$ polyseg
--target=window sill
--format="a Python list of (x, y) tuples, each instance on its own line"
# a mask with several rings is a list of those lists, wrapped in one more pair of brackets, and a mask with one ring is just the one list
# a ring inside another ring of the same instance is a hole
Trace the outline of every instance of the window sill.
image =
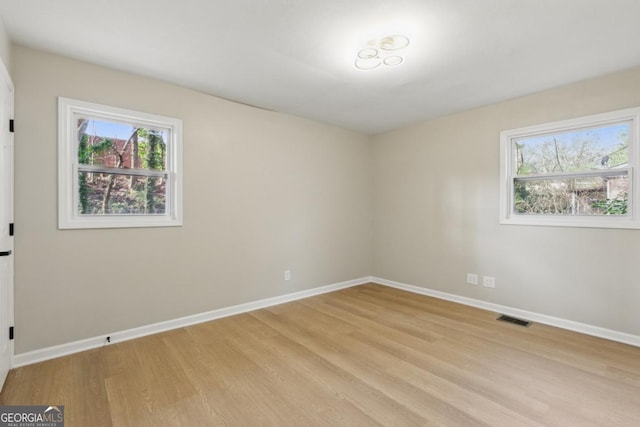
[(114, 228), (135, 228), (158, 227), (175, 227), (183, 225), (181, 219), (168, 217), (164, 215), (154, 216), (145, 215), (115, 216), (106, 216), (77, 217), (72, 219), (63, 220), (59, 221), (59, 229), (91, 229)]
[(507, 218), (500, 218), (500, 225), (548, 226), (555, 227), (570, 227), (593, 228), (630, 229), (640, 229), (640, 222), (636, 221), (629, 217), (609, 217), (605, 216), (593, 217), (551, 217), (539, 215), (514, 215)]

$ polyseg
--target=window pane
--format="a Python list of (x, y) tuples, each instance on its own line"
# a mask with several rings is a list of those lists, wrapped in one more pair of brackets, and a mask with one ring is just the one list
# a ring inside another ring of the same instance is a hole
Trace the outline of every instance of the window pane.
[(515, 180), (514, 185), (514, 211), (518, 214), (549, 214), (572, 215), (626, 215), (628, 199), (628, 178), (625, 174), (621, 176), (603, 177), (603, 176), (559, 179), (543, 179)]
[(77, 118), (78, 134), (78, 163), (83, 164), (126, 169), (128, 168), (145, 169), (162, 171), (167, 169), (166, 144), (168, 137), (168, 131), (151, 129), (113, 122), (84, 118)]
[(539, 174), (585, 171), (626, 167), (629, 160), (629, 144), (630, 122), (625, 122), (603, 126), (580, 129), (514, 139), (512, 140), (516, 174), (520, 176)]
[(81, 171), (78, 176), (79, 184), (79, 198), (78, 211), (80, 215), (107, 215), (111, 214), (124, 215), (157, 214), (166, 214), (166, 178), (96, 173)]

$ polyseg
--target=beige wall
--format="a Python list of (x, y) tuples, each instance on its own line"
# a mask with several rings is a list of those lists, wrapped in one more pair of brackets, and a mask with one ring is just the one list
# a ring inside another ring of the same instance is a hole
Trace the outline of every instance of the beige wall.
[[(16, 136), (16, 273), (15, 294), (16, 354), (232, 305), (374, 274), (384, 278), (640, 335), (640, 289), (633, 266), (640, 252), (640, 231), (509, 226), (498, 225), (499, 135), (501, 130), (640, 105), (640, 68), (411, 126), (373, 138), (294, 117), (240, 105), (172, 85), (16, 46), (12, 50), (18, 129)], [(56, 96), (65, 96), (184, 119), (185, 197), (185, 224), (182, 228), (57, 231)], [(465, 285), (466, 272), (496, 276), (497, 286), (494, 290)], [(283, 269), (292, 269), (292, 282), (283, 281)]]
[[(367, 136), (302, 119), (249, 107), (156, 81), (20, 47), (14, 46), (13, 62), (16, 91), (16, 181), (15, 296), (16, 354), (23, 352), (237, 304), (367, 276), (371, 270), (372, 203), (371, 152)], [(184, 124), (184, 226), (179, 228), (88, 230), (57, 230), (57, 95), (181, 118)], [(283, 270), (292, 270), (292, 281), (283, 281)]]
[(5, 65), (10, 74), (12, 74), (11, 63), (11, 44), (7, 35), (4, 24), (0, 16), (0, 57)]
[[(589, 229), (499, 225), (499, 131), (640, 105), (640, 69), (635, 69), (403, 128), (374, 138), (374, 163), (375, 237), (374, 274), (379, 277), (612, 329), (633, 334), (640, 334), (640, 278), (637, 266), (640, 254), (640, 230)], [(496, 288), (471, 287), (465, 284), (467, 271), (496, 277)]]

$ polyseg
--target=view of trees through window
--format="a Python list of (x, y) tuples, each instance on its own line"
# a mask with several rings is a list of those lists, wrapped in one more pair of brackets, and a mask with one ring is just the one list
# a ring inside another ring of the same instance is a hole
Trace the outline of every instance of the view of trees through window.
[(77, 121), (78, 135), (78, 212), (82, 215), (108, 215), (165, 214), (166, 210), (167, 131), (78, 117)]
[(514, 189), (514, 212), (520, 214), (602, 215), (627, 215), (629, 181), (628, 176), (630, 122), (623, 122), (596, 127), (518, 138), (511, 140), (515, 168)]

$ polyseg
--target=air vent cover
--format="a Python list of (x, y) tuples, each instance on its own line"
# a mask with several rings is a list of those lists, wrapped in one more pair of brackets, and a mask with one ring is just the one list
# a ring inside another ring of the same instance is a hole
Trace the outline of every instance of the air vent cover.
[(497, 320), (506, 322), (514, 324), (525, 327), (529, 327), (530, 326), (532, 322), (520, 319), (505, 315), (501, 315)]

